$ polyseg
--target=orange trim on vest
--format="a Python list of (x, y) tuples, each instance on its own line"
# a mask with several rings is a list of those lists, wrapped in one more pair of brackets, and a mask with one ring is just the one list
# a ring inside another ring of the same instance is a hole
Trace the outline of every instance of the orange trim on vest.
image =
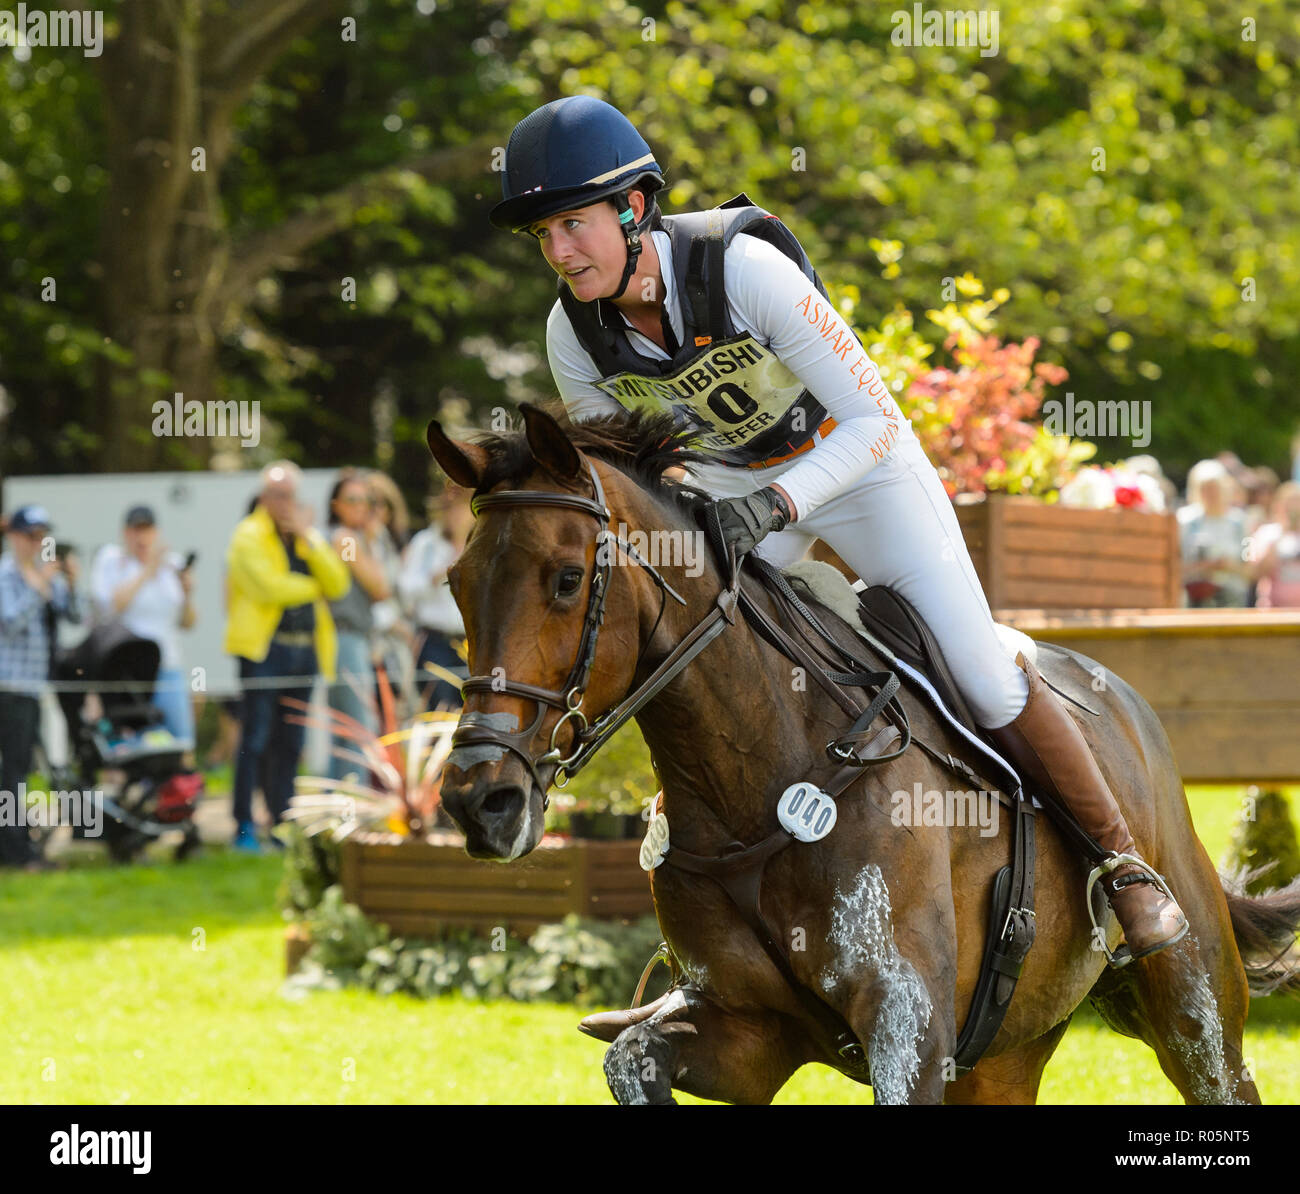
[(834, 417), (828, 417), (807, 441), (788, 454), (770, 457), (761, 461), (749, 463), (746, 467), (752, 469), (758, 469), (770, 467), (788, 461), (808, 451), (818, 442), (819, 438), (824, 438), (837, 425)]

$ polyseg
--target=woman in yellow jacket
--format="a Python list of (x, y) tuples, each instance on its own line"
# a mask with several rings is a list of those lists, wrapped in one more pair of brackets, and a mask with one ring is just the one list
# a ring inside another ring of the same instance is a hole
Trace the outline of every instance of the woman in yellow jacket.
[(301, 473), (291, 462), (279, 461), (263, 470), (259, 505), (236, 526), (227, 554), (229, 608), (224, 650), (238, 658), (243, 693), (240, 744), (234, 779), (234, 815), (237, 825), (235, 848), (259, 850), (252, 814), (252, 792), (260, 773), (267, 807), (273, 823), (279, 823), (287, 809), (303, 745), (305, 727), (289, 723), (281, 695), (308, 701), (316, 674), (333, 678), (338, 644), (327, 602), (341, 598), (351, 585), (349, 569), (322, 534), (312, 526), (310, 512), (296, 500)]

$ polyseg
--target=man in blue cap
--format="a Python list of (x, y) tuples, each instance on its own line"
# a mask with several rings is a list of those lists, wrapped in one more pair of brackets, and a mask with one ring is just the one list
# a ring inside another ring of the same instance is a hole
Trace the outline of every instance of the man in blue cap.
[(24, 505), (14, 512), (5, 525), (9, 549), (0, 559), (0, 801), (8, 807), (0, 807), (0, 865), (40, 870), (44, 865), (35, 852), (17, 803), (27, 778), (40, 720), (40, 696), (48, 681), (55, 622), (59, 618), (80, 622), (75, 592), (78, 569), (75, 557), (69, 555), (60, 561), (54, 553), (49, 514), (40, 505)]

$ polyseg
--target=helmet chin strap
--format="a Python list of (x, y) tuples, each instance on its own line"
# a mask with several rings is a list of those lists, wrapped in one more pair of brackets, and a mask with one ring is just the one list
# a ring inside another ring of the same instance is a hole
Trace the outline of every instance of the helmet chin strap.
[(620, 192), (615, 196), (619, 212), (619, 219), (624, 231), (627, 247), (627, 261), (618, 287), (614, 293), (607, 297), (611, 302), (622, 297), (636, 269), (638, 260), (643, 250), (640, 230), (633, 215), (628, 199), (628, 192)]

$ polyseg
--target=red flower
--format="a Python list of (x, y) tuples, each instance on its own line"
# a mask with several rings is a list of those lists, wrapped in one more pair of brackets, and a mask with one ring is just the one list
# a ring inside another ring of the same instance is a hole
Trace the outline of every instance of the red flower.
[(1114, 496), (1116, 505), (1123, 508), (1141, 506), (1144, 500), (1140, 487), (1119, 485), (1115, 487)]
[(948, 492), (985, 493), (985, 478), (990, 470), (1003, 471), (1029, 449), (1036, 436), (1035, 423), (1047, 386), (1067, 377), (1065, 370), (1033, 359), (1039, 343), (1034, 337), (1021, 344), (1003, 344), (996, 336), (976, 336), (962, 345), (951, 335), (945, 344), (955, 367), (926, 368), (914, 362), (904, 404), (919, 440), (944, 477)]

